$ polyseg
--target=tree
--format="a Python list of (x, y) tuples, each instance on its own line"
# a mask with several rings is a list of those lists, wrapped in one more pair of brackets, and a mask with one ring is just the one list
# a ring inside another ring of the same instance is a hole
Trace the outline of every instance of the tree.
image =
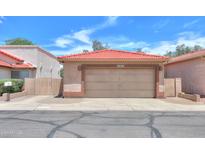
[(92, 41), (92, 45), (93, 51), (107, 49), (108, 47), (109, 46), (105, 46), (102, 44), (103, 43), (97, 40), (93, 40), (95, 41)]
[(8, 45), (34, 45), (33, 42), (26, 39), (20, 38), (13, 38), (15, 39), (10, 39), (5, 41), (5, 44)]
[(64, 69), (62, 67), (60, 70), (60, 77), (63, 78), (64, 74)]
[(176, 47), (175, 56), (178, 56), (184, 54), (186, 50), (186, 48), (185, 44), (180, 44), (182, 45), (179, 45)]
[(85, 49), (84, 48), (83, 53), (86, 53), (90, 51)]
[(204, 48), (199, 45), (195, 45), (194, 48), (195, 51), (198, 51), (203, 49)]
[(173, 52), (168, 52), (164, 55), (166, 56), (169, 56), (174, 57), (182, 55), (190, 52), (195, 51), (201, 50), (204, 48), (199, 45), (196, 45), (192, 47), (193, 46), (187, 46), (184, 44), (182, 44), (177, 46), (175, 51)]
[(138, 48), (137, 47), (136, 52), (142, 52), (142, 48)]
[(173, 56), (173, 52), (169, 51), (167, 51), (165, 55), (166, 56), (172, 57)]

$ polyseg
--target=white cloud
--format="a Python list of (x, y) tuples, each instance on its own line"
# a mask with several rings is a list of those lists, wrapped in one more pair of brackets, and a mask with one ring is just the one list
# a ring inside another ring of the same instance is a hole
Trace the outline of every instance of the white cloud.
[(199, 22), (199, 20), (197, 19), (195, 20), (194, 20), (190, 22), (184, 24), (183, 26), (184, 28), (188, 28), (191, 27)]
[(205, 37), (197, 37), (199, 38), (191, 39), (179, 39), (177, 42), (178, 46), (180, 44), (184, 44), (188, 46), (201, 45), (199, 46), (205, 47)]
[(116, 49), (131, 50), (137, 50), (135, 49), (147, 47), (149, 46), (149, 44), (143, 41), (135, 41), (128, 38), (122, 35), (118, 35), (120, 36), (111, 36), (102, 38), (98, 38), (98, 39), (104, 41), (102, 42), (107, 43), (110, 48)]
[(90, 45), (81, 45), (83, 46), (80, 45), (78, 46), (77, 46), (73, 48), (66, 50), (54, 50), (50, 51), (51, 53), (58, 56), (61, 55), (65, 55), (77, 53), (82, 53), (83, 50), (87, 50), (91, 51), (92, 50), (92, 46)]
[(150, 52), (150, 53), (163, 55), (168, 51), (174, 51), (177, 45), (173, 42), (166, 41), (162, 41), (158, 43), (157, 44), (157, 45), (153, 47), (146, 47), (142, 49), (143, 51)]
[(172, 41), (161, 41), (154, 46), (153, 47), (143, 48), (144, 51), (150, 51), (152, 53), (164, 55), (167, 51), (175, 51), (176, 46), (183, 44), (187, 45), (185, 46), (190, 46), (199, 45), (203, 47), (205, 47), (205, 37), (201, 36), (197, 33), (191, 32), (182, 32), (184, 33), (179, 33), (179, 37), (176, 40)]
[(93, 29), (84, 29), (86, 30), (82, 30), (78, 32), (76, 32), (70, 37), (74, 39), (75, 39), (84, 43), (91, 44), (91, 42), (90, 35), (96, 31)]
[(179, 39), (194, 39), (199, 37), (200, 35), (201, 34), (190, 31), (184, 31), (186, 32), (182, 32), (177, 35), (181, 38)]
[(58, 37), (55, 41), (54, 46), (62, 48), (68, 47), (68, 46), (76, 41), (80, 41), (82, 43), (89, 44), (93, 43), (91, 41), (90, 35), (99, 30), (115, 25), (117, 22), (118, 17), (110, 16), (112, 17), (107, 17), (107, 18), (102, 24), (94, 26), (94, 27), (89, 28), (81, 30), (76, 32), (72, 32), (71, 34), (64, 35), (60, 37)]
[(139, 48), (144, 48), (149, 46), (149, 44), (145, 42), (141, 41), (135, 41), (137, 42), (133, 41), (128, 41), (130, 42), (118, 43), (111, 43), (110, 46), (114, 48), (122, 49), (126, 49), (135, 50)]
[(68, 47), (66, 46), (71, 44), (72, 42), (73, 44), (73, 41), (69, 39), (68, 39), (65, 37), (60, 37), (61, 38), (57, 38), (55, 41), (55, 45), (62, 48)]
[[(102, 40), (106, 40), (112, 42), (108, 45), (112, 48), (115, 49), (136, 50), (138, 48), (142, 48), (142, 52), (143, 51), (155, 54), (164, 55), (166, 52), (171, 51), (175, 51), (177, 45), (186, 44), (184, 45), (190, 46), (199, 45), (203, 47), (205, 47), (205, 35), (204, 37), (199, 35), (198, 33), (190, 32), (182, 32), (177, 35), (179, 36), (176, 40), (170, 41), (163, 41), (157, 42), (150, 44), (146, 42), (142, 41), (132, 41), (128, 38), (124, 36), (120, 36), (103, 38)], [(79, 45), (68, 50), (64, 50), (52, 51), (52, 53), (58, 55), (62, 55), (74, 53), (78, 53), (82, 52), (83, 49), (92, 50), (92, 48), (91, 44), (86, 44), (88, 45)]]
[(115, 25), (117, 22), (118, 17), (116, 16), (111, 16), (106, 18), (108, 19), (100, 26), (97, 28), (99, 29), (111, 26)]

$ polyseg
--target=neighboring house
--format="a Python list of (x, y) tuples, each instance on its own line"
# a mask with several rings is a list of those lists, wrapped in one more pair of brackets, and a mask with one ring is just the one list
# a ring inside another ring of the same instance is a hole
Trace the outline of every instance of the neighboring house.
[(4, 46), (0, 46), (0, 50), (4, 51), (8, 53), (16, 56), (23, 59), (26, 63), (28, 63), (32, 64), (35, 68), (32, 73), (33, 73), (32, 77), (35, 78), (60, 78), (60, 64), (55, 56), (48, 52), (37, 46), (31, 45), (2, 45)]
[(22, 59), (13, 55), (8, 53), (1, 50), (0, 51), (0, 79), (4, 79), (15, 78), (22, 79), (26, 77), (33, 77), (33, 72), (36, 68), (32, 65), (33, 64), (27, 63)]
[(165, 77), (169, 78), (178, 77), (182, 79), (182, 91), (187, 93), (194, 94), (205, 95), (205, 50), (203, 51), (198, 51), (190, 53), (170, 59), (166, 65), (165, 63)]
[(140, 52), (133, 52), (114, 50), (108, 49), (106, 50), (102, 50), (70, 55), (66, 56), (62, 56), (58, 57), (59, 61), (64, 64), (64, 77), (63, 81), (64, 83), (64, 89), (63, 93), (64, 97), (140, 97), (151, 98), (153, 97), (157, 98), (164, 97), (164, 69), (163, 64), (167, 59), (167, 57), (147, 54)]

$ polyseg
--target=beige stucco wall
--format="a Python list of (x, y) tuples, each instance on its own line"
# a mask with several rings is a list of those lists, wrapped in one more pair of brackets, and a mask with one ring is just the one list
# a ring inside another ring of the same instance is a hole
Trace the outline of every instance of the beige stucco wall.
[[(38, 51), (37, 54), (37, 68), (36, 73), (37, 77), (45, 77), (60, 78), (60, 64), (57, 60), (57, 59), (52, 58), (44, 53)], [(42, 65), (42, 69), (40, 72), (40, 68)]]
[(164, 67), (165, 66), (161, 65), (161, 70), (159, 70), (159, 92), (163, 93), (165, 91), (164, 82)]
[(6, 68), (0, 67), (0, 79), (6, 79), (11, 78), (11, 72), (9, 68)]
[(12, 47), (6, 46), (8, 47), (3, 46), (0, 46), (0, 50), (1, 49), (19, 57), (25, 60), (25, 62), (27, 62), (31, 63), (36, 67), (37, 67), (35, 75), (36, 75), (36, 79), (37, 78), (45, 77), (60, 78), (60, 64), (57, 59), (53, 58), (55, 57), (50, 56), (42, 51), (38, 48), (32, 47)]
[[(69, 62), (71, 63), (64, 63), (64, 77), (63, 81), (64, 85), (64, 92), (80, 92), (82, 87), (81, 86), (81, 81), (82, 75), (81, 77), (81, 72), (78, 68), (82, 63), (74, 63)], [(159, 91), (160, 93), (164, 93), (164, 68), (162, 64), (161, 65), (161, 70), (159, 72)], [(93, 63), (86, 63), (89, 64), (96, 64), (96, 63), (91, 62)], [(101, 64), (105, 64), (106, 63), (101, 63)], [(100, 64), (100, 63), (101, 62), (97, 63), (98, 64)], [(114, 64), (113, 62), (110, 64)], [(122, 64), (121, 62), (120, 64)]]
[(69, 92), (80, 92), (81, 90), (81, 72), (82, 71), (78, 70), (78, 66), (81, 64), (78, 63), (64, 63), (64, 88), (63, 86), (64, 91)]
[(175, 78), (177, 77), (182, 79), (182, 91), (188, 93), (194, 94), (205, 95), (205, 59), (201, 58), (196, 59), (173, 64), (165, 66), (165, 77), (170, 78)]

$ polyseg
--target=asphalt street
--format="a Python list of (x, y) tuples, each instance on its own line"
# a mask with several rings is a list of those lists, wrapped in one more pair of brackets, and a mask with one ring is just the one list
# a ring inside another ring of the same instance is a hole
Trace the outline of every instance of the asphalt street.
[(0, 138), (51, 138), (55, 137), (70, 138), (135, 138), (179, 138), (184, 137), (189, 138), (201, 138), (205, 137), (205, 112), (161, 112), (139, 111), (88, 111), (84, 112), (80, 111), (0, 111)]

